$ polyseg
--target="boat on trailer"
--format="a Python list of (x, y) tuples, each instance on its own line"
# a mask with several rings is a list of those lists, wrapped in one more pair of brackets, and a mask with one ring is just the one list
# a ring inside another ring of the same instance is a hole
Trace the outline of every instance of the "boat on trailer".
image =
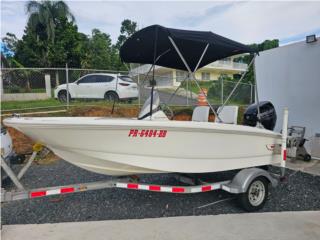
[[(160, 107), (160, 100), (155, 88), (154, 78), (151, 82), (151, 93), (137, 119), (90, 117), (12, 117), (4, 120), (5, 125), (15, 128), (38, 142), (42, 143), (50, 149), (58, 156), (74, 165), (90, 171), (102, 174), (117, 176), (151, 173), (202, 173), (222, 171), (274, 164), (282, 161), (279, 149), (282, 141), (281, 135), (271, 130), (266, 129), (257, 121), (257, 127), (223, 123), (218, 112), (210, 105), (199, 111), (194, 111), (206, 116), (187, 122), (169, 120)], [(255, 53), (252, 49), (242, 44), (209, 32), (180, 30), (167, 28), (158, 25), (154, 25), (143, 29), (134, 34), (125, 42), (120, 51), (121, 58), (124, 62), (152, 64), (153, 68), (157, 65), (188, 71), (188, 81), (194, 81), (198, 84), (194, 74), (197, 69), (219, 59), (242, 53)], [(210, 109), (215, 115), (217, 122), (208, 122), (206, 115)], [(260, 110), (258, 106), (258, 121)]]
[[(288, 111), (284, 111), (282, 135), (273, 131), (276, 117), (272, 103), (257, 104), (249, 107), (244, 116), (245, 125), (228, 124), (223, 116), (223, 109), (243, 77), (243, 75), (217, 112), (208, 102), (209, 106), (195, 107), (193, 114), (193, 121), (187, 122), (169, 120), (160, 104), (159, 96), (154, 88), (155, 83), (154, 78), (150, 81), (151, 93), (136, 119), (124, 119), (93, 117), (15, 117), (4, 119), (5, 124), (20, 131), (51, 149), (54, 153), (72, 164), (93, 172), (116, 176), (128, 175), (128, 177), (96, 182), (72, 184), (64, 186), (44, 187), (37, 189), (26, 189), (20, 180), (31, 165), (41, 148), (37, 147), (23, 168), (16, 175), (1, 155), (1, 166), (13, 182), (17, 189), (9, 191), (1, 188), (1, 202), (50, 196), (108, 188), (119, 188), (181, 194), (207, 192), (221, 189), (238, 195), (241, 206), (248, 211), (254, 211), (262, 208), (267, 199), (269, 185), (277, 186), (277, 178), (258, 166), (281, 163), (281, 179), (283, 179), (286, 156)], [(174, 68), (188, 71), (188, 79), (195, 82), (207, 99), (194, 74), (197, 69), (219, 59), (242, 53), (254, 53), (251, 49), (244, 45), (210, 32), (191, 31), (172, 29), (154, 25), (141, 30), (130, 37), (121, 48), (120, 55), (124, 62), (152, 64), (154, 77), (154, 65)], [(149, 173), (204, 173), (225, 171), (239, 169), (234, 177), (220, 182), (205, 182), (197, 180), (198, 184), (186, 175), (179, 175), (179, 180), (192, 185), (172, 186), (134, 182), (129, 175)], [(207, 122), (210, 109), (215, 114), (216, 122)]]

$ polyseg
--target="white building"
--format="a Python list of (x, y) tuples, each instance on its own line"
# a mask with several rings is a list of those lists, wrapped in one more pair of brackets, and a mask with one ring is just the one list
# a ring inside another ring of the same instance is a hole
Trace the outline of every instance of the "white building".
[(306, 127), (306, 137), (312, 139), (316, 133), (320, 133), (320, 39), (314, 42), (308, 43), (304, 41), (261, 52), (255, 62), (259, 96), (259, 100), (270, 100), (275, 106), (278, 117), (276, 129), (280, 131), (282, 124), (283, 107), (289, 107), (289, 126), (302, 126)]
[[(217, 80), (222, 75), (227, 75), (231, 77), (235, 74), (241, 74), (247, 70), (247, 64), (242, 63), (234, 62), (234, 59), (240, 55), (213, 62), (203, 67), (196, 72), (196, 78), (200, 80), (207, 81), (212, 81)], [(157, 82), (157, 86), (169, 87), (172, 86), (179, 86), (181, 82), (186, 78), (187, 72), (179, 70), (157, 66), (155, 68), (155, 78)], [(150, 69), (151, 65), (150, 64), (146, 64), (138, 67), (134, 68), (130, 71), (131, 75), (136, 76), (140, 74), (141, 75), (147, 74)]]

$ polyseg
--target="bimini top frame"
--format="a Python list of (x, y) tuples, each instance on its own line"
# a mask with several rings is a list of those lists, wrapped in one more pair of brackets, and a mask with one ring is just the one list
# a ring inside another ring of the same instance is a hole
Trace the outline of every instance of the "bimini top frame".
[[(123, 62), (131, 63), (152, 64), (153, 68), (153, 78), (150, 82), (151, 87), (151, 107), (152, 105), (152, 98), (155, 84), (154, 77), (154, 67), (155, 65), (188, 71), (190, 80), (194, 80), (196, 84), (203, 94), (207, 97), (200, 85), (195, 77), (195, 72), (200, 68), (212, 62), (234, 55), (244, 53), (254, 53), (254, 50), (247, 46), (213, 33), (212, 32), (183, 30), (167, 28), (159, 25), (152, 25), (141, 30), (132, 35), (120, 48), (120, 56)], [(211, 109), (217, 118), (221, 120), (210, 103), (207, 101)], [(236, 88), (245, 75), (243, 75), (235, 87)], [(226, 99), (229, 100), (230, 96)]]

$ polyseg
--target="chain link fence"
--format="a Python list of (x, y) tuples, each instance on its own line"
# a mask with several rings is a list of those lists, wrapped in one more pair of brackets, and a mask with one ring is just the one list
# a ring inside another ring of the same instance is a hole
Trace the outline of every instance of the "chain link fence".
[(1, 71), (2, 89), (3, 93), (7, 94), (12, 93), (46, 93), (46, 88), (45, 77), (49, 76), (51, 88), (54, 88), (62, 84), (66, 84), (68, 79), (69, 83), (74, 82), (85, 75), (95, 73), (99, 73), (120, 74), (127, 75), (129, 72), (119, 72), (108, 70), (86, 69), (64, 68), (2, 68)]
[[(160, 93), (161, 101), (173, 105), (196, 105), (198, 96), (201, 91), (194, 81), (186, 78), (179, 78), (166, 75), (154, 75), (154, 79), (156, 80), (156, 87)], [(218, 80), (197, 80), (201, 88), (207, 90), (207, 97), (211, 104), (216, 105), (222, 105), (226, 100), (233, 89), (238, 84), (236, 80), (232, 81), (221, 78)], [(229, 105), (249, 105), (255, 101), (255, 85), (248, 83), (240, 83), (230, 98), (228, 102)], [(140, 85), (140, 98), (143, 100), (150, 95), (150, 82), (153, 78), (152, 72), (147, 75), (145, 74), (139, 74), (131, 78)], [(171, 95), (175, 93), (175, 97)]]
[[(208, 96), (214, 103), (215, 104), (220, 104), (222, 105), (226, 100), (233, 89), (236, 85), (236, 81), (217, 80), (219, 81), (213, 81), (211, 85), (209, 86), (208, 91)], [(231, 97), (228, 102), (228, 104), (241, 105), (248, 105), (254, 102), (254, 84), (240, 83)]]
[[(96, 100), (92, 102), (85, 98), (79, 99), (67, 99), (67, 103), (59, 103), (59, 101), (54, 99), (54, 89), (62, 84), (66, 84), (70, 85), (82, 77), (88, 74), (96, 74), (100, 73), (115, 74), (114, 76), (129, 75), (134, 82), (137, 83), (139, 94), (138, 99), (131, 103), (141, 106), (150, 95), (150, 81), (154, 78), (156, 81), (156, 87), (160, 94), (160, 100), (165, 103), (176, 106), (193, 106), (197, 104), (198, 95), (200, 91), (194, 81), (186, 80), (186, 76), (182, 77), (173, 77), (172, 72), (159, 74), (151, 72), (148, 74), (140, 74), (129, 72), (117, 72), (109, 70), (86, 69), (64, 68), (1, 68), (1, 90), (2, 102), (7, 101), (26, 101), (52, 99), (47, 105), (68, 106), (76, 103), (88, 103), (95, 104)], [(211, 104), (221, 106), (237, 83), (234, 81), (224, 80), (222, 78), (218, 80), (213, 80), (199, 81), (200, 86), (208, 91), (208, 98)], [(233, 95), (227, 104), (244, 105), (248, 105), (254, 102), (254, 85), (244, 83), (240, 83)], [(103, 102), (104, 98), (99, 100)]]

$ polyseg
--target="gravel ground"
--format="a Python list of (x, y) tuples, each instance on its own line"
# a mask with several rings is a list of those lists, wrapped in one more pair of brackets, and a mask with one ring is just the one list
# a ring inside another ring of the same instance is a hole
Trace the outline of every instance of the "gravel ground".
[[(30, 200), (22, 200), (1, 204), (2, 224), (20, 224), (86, 221), (116, 219), (128, 219), (200, 215), (210, 215), (234, 213), (240, 213), (244, 211), (238, 206), (234, 195), (220, 190), (211, 192), (185, 195), (118, 189), (106, 189), (102, 190), (92, 191), (61, 196), (53, 196), (46, 198)], [(287, 183), (281, 183), (277, 188), (271, 189), (269, 199), (261, 212), (320, 210), (320, 177), (298, 172), (287, 170), (288, 179)], [(64, 185), (74, 183), (104, 180), (111, 179), (109, 177), (88, 172), (69, 164), (62, 159), (50, 165), (33, 165), (23, 179), (25, 186), (31, 188), (47, 186)], [(169, 174), (155, 175), (142, 176), (141, 180), (145, 182), (165, 184), (177, 184), (176, 180)], [(213, 177), (217, 180), (227, 176), (214, 174)], [(279, 172), (278, 168), (272, 167), (271, 172)], [(5, 184), (9, 189), (12, 184)]]

